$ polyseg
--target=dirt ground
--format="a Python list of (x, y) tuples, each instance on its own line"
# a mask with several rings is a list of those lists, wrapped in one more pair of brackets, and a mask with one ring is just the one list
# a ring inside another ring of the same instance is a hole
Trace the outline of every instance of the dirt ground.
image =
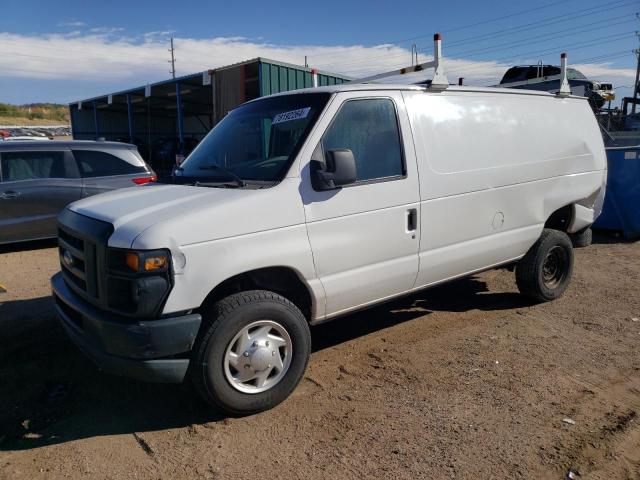
[(314, 350), (306, 376), (291, 398), (273, 410), (246, 418), (225, 418), (202, 403), (189, 386), (152, 385), (102, 374), (67, 340), (52, 312), (47, 279), (57, 270), (56, 250), (48, 243), (0, 249), (0, 281), (9, 291), (0, 295), (0, 479), (76, 478), (97, 479), (197, 478), (234, 479), (262, 477), (274, 479), (363, 478), (564, 479), (571, 468), (587, 479), (640, 479), (640, 242), (630, 243), (600, 235), (592, 247), (577, 250), (573, 283), (564, 298), (544, 305), (530, 305), (517, 293), (513, 274), (505, 270), (491, 271), (313, 328)]

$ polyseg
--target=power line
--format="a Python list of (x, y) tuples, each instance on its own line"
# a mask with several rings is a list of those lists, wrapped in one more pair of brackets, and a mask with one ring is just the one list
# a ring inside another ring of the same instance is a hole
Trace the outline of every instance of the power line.
[[(524, 30), (534, 30), (545, 26), (554, 25), (598, 14), (610, 9), (614, 4), (619, 8), (631, 5), (637, 5), (637, 0), (614, 0), (585, 10), (583, 13), (569, 17), (563, 17), (559, 19), (556, 16), (548, 18), (496, 32), (473, 37), (468, 37), (457, 42), (448, 42), (445, 44), (447, 53), (451, 50), (453, 45), (461, 45), (464, 43), (468, 43), (473, 40), (486, 40), (503, 36), (508, 36), (521, 33)], [(406, 53), (391, 56), (383, 55), (370, 56), (356, 60), (318, 64), (327, 66), (330, 65), (334, 67), (338, 65), (355, 65), (369, 62), (375, 59), (406, 57)], [(593, 25), (599, 22), (594, 22), (570, 28), (574, 29)], [(568, 29), (563, 29), (551, 32), (551, 34), (564, 32)], [(458, 52), (455, 56), (462, 56), (466, 52)], [(604, 21), (612, 20), (619, 17), (612, 17)], [(333, 55), (337, 54), (334, 51)], [(536, 26), (530, 27), (535, 24)]]
[(588, 63), (595, 62), (602, 60), (610, 60), (623, 57), (624, 56), (628, 56), (633, 51), (626, 49), (601, 55), (594, 56), (581, 59), (577, 60), (572, 60), (572, 64)]
[[(333, 63), (331, 64), (333, 68), (341, 64), (347, 64), (350, 66), (361, 64), (364, 62), (369, 62), (374, 59), (379, 58), (383, 58), (388, 60), (394, 58), (406, 57), (405, 53), (397, 55), (382, 55), (358, 61), (341, 62)], [(455, 55), (457, 59), (463, 59), (468, 56), (468, 53), (477, 54), (481, 50), (477, 50), (472, 52), (461, 52)], [(555, 48), (559, 50), (578, 46), (582, 47), (583, 41), (578, 43), (574, 43)], [(356, 72), (369, 70), (368, 66), (363, 68), (348, 69), (344, 72), (356, 74)], [(498, 47), (492, 46), (492, 51), (503, 51), (511, 49), (512, 45)], [(533, 54), (539, 54), (541, 53), (538, 51), (524, 53), (514, 54), (514, 57)], [(532, 37), (525, 41), (521, 41), (515, 44), (517, 45), (524, 44), (538, 37)], [(589, 42), (596, 40), (605, 40), (611, 37), (609, 35), (595, 39), (590, 39)], [(554, 39), (568, 36), (570, 35), (558, 35), (555, 37), (550, 37), (550, 39)], [(574, 27), (573, 29), (579, 29), (585, 26), (592, 25), (594, 23)], [(625, 35), (633, 32), (625, 32), (617, 35)], [(611, 18), (604, 21), (616, 19), (620, 17), (613, 17)]]
[[(454, 29), (443, 30), (443, 33), (449, 33), (481, 25), (495, 22), (501, 20), (545, 9), (559, 4), (572, 2), (576, 0), (561, 0), (530, 9), (518, 11), (511, 14), (501, 16), (470, 24), (454, 28)], [(434, 34), (424, 34), (399, 40), (380, 42), (383, 45), (395, 45), (415, 40), (432, 36)], [(311, 58), (318, 58), (330, 55), (334, 55), (335, 53), (328, 52), (316, 55), (310, 55)], [(617, 3), (622, 0), (616, 0)]]
[[(519, 58), (526, 56), (539, 56), (551, 53), (557, 53), (563, 50), (570, 50), (574, 51), (589, 47), (598, 44), (606, 44), (619, 40), (635, 31), (628, 31), (617, 34), (610, 35), (571, 44), (567, 44), (543, 50), (538, 50), (518, 53), (508, 57), (483, 61), (478, 61), (476, 66), (447, 69), (447, 73), (455, 73), (472, 71), (485, 68), (491, 63), (498, 64), (506, 62), (512, 62)], [(369, 67), (362, 67), (356, 69), (346, 70), (345, 73), (351, 75), (357, 75), (361, 72), (371, 71)], [(457, 60), (462, 61), (466, 60), (462, 58)], [(399, 68), (405, 64), (396, 66)], [(390, 69), (395, 67), (389, 66)]]
[[(532, 41), (542, 39), (537, 43), (545, 43), (551, 40), (555, 40), (561, 38), (570, 37), (577, 34), (595, 31), (602, 29), (633, 22), (635, 22), (635, 19), (631, 19), (623, 21), (607, 24), (602, 24), (594, 28), (584, 29), (558, 35), (540, 35), (523, 39), (509, 44), (508, 48), (512, 48), (518, 46), (525, 45)], [(470, 51), (467, 51), (459, 55), (466, 58), (476, 56), (479, 54), (505, 50), (504, 44), (494, 45), (488, 47)], [(575, 28), (565, 30), (576, 30)]]
[[(564, 50), (576, 51), (595, 45), (600, 45), (609, 43), (620, 40), (631, 33), (635, 33), (632, 31), (619, 34), (617, 34), (607, 37), (602, 37), (595, 41), (591, 41), (584, 43), (579, 43), (548, 49), (541, 51), (532, 51), (520, 53), (513, 56), (492, 60), (489, 62), (502, 63), (512, 61), (512, 62), (520, 58), (528, 56), (538, 56), (547, 55), (551, 53), (557, 53)], [(454, 73), (462, 71), (461, 68), (455, 69), (446, 71), (449, 73)], [(467, 70), (473, 70), (479, 67), (472, 67)]]
[(447, 42), (447, 50), (459, 45), (481, 41), (502, 36), (507, 36), (527, 30), (533, 30), (547, 26), (574, 21), (577, 19), (601, 13), (610, 9), (615, 6), (615, 8), (620, 8), (632, 5), (637, 5), (637, 0), (614, 0), (597, 6), (582, 10), (580, 14), (573, 14), (570, 16), (561, 16), (560, 18), (556, 15), (525, 24), (513, 26), (508, 28), (480, 35), (476, 35), (468, 37), (455, 41)]
[[(608, 22), (620, 18), (626, 17), (628, 15), (622, 15), (606, 19), (599, 22), (593, 22), (573, 27), (569, 29), (564, 29), (544, 35), (540, 35), (517, 41), (507, 46), (501, 45), (493, 45), (479, 50), (459, 52), (455, 54), (456, 58), (474, 55), (490, 50), (496, 52), (507, 50), (511, 48), (515, 45), (521, 45), (533, 40), (543, 39), (541, 43), (560, 38), (572, 35), (563, 33), (572, 30), (576, 30), (603, 22)], [(363, 59), (329, 63), (323, 65), (334, 67), (341, 65), (351, 66), (369, 62), (376, 59), (387, 59), (406, 57), (404, 51), (402, 54), (390, 55), (379, 55), (363, 58)], [(579, 31), (572, 33), (583, 33), (589, 31), (594, 31), (602, 28), (606, 28), (620, 24), (635, 21), (632, 19), (627, 21), (613, 24), (603, 25), (596, 28)], [(561, 35), (553, 36), (557, 33)], [(449, 51), (448, 46), (446, 51)]]
[[(557, 14), (537, 21), (511, 27), (493, 32), (468, 37), (452, 42), (447, 41), (446, 45), (447, 51), (456, 46), (472, 42), (476, 43), (481, 40), (486, 40), (503, 36), (507, 36), (520, 33), (525, 30), (532, 30), (546, 26), (558, 24), (593, 15), (606, 11), (613, 7), (620, 8), (631, 5), (637, 5), (637, 0), (614, 0), (583, 10), (581, 14), (560, 17), (559, 19)], [(392, 42), (381, 42), (382, 45), (394, 45), (421, 38), (429, 37), (432, 35), (420, 35), (406, 39)], [(337, 54), (334, 51), (310, 56), (313, 59)], [(463, 26), (450, 30), (445, 30), (446, 33), (461, 30), (471, 26)], [(538, 7), (537, 10), (546, 8), (556, 4), (549, 4), (545, 6)], [(530, 13), (526, 10), (512, 15)], [(495, 21), (503, 19), (505, 17), (496, 17)], [(489, 21), (479, 23), (488, 23)], [(472, 27), (477, 24), (471, 24)]]

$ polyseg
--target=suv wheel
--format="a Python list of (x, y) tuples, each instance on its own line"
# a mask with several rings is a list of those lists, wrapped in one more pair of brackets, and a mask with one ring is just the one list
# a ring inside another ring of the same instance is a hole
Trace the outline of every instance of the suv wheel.
[(521, 293), (537, 301), (544, 302), (556, 299), (563, 295), (568, 286), (572, 274), (574, 258), (571, 240), (565, 232), (549, 229), (544, 229), (540, 237), (516, 266), (516, 282)]
[(274, 407), (289, 396), (301, 379), (307, 365), (311, 349), (311, 340), (307, 320), (294, 304), (280, 295), (267, 291), (257, 290), (237, 293), (217, 302), (203, 313), (204, 323), (193, 351), (191, 375), (194, 384), (205, 400), (229, 414), (241, 415), (254, 413)]

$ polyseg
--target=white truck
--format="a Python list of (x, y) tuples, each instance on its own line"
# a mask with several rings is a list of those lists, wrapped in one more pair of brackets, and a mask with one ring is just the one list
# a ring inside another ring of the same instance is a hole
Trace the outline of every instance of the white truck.
[(232, 414), (248, 414), (273, 407), (289, 395), (303, 376), (311, 351), (310, 325), (334, 319), (402, 295), (498, 266), (514, 266), (519, 291), (538, 302), (560, 298), (570, 282), (573, 265), (572, 237), (586, 231), (601, 209), (606, 178), (605, 150), (596, 120), (586, 99), (513, 89), (361, 84), (308, 89), (254, 100), (233, 110), (217, 125), (176, 171), (172, 184), (145, 186), (108, 193), (72, 203), (59, 217), (61, 271), (51, 279), (58, 315), (72, 340), (105, 371), (155, 382), (181, 382), (189, 377), (208, 402)]

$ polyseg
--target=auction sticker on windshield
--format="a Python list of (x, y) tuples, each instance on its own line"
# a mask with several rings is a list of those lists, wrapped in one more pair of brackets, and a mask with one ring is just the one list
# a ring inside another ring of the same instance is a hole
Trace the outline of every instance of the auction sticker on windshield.
[(291, 111), (280, 113), (275, 116), (272, 122), (272, 125), (285, 122), (302, 119), (306, 118), (308, 115), (311, 107), (303, 108)]

